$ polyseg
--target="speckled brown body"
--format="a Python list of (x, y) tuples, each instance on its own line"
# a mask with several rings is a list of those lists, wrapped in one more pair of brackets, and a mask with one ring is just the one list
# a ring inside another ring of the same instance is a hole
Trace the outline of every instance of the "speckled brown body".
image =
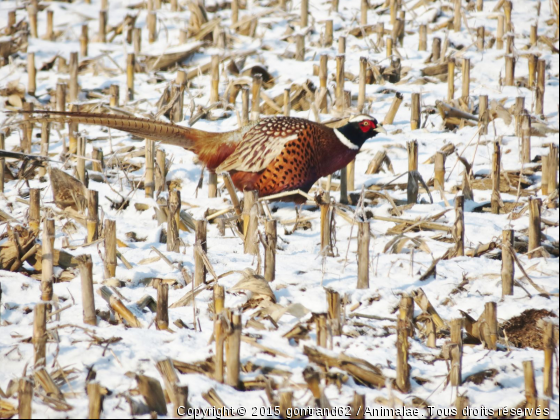
[[(300, 189), (307, 192), (319, 178), (330, 174), (346, 166), (356, 155), (358, 150), (349, 149), (338, 140), (332, 129), (322, 125), (308, 121), (294, 118), (274, 118), (268, 120), (276, 120), (289, 127), (293, 127), (293, 132), (286, 135), (294, 134), (298, 136), (293, 140), (288, 141), (277, 156), (263, 170), (256, 172), (233, 171), (232, 180), (238, 189), (253, 189), (259, 191), (259, 196), (266, 196), (286, 191)], [(258, 125), (252, 128), (257, 129)]]

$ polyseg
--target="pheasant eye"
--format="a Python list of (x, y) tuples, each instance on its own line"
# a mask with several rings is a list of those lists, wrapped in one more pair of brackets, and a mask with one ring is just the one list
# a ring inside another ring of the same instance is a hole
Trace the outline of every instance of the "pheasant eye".
[(370, 125), (370, 122), (368, 121), (363, 121), (359, 123), (359, 128), (363, 131), (361, 132), (366, 133), (371, 129)]

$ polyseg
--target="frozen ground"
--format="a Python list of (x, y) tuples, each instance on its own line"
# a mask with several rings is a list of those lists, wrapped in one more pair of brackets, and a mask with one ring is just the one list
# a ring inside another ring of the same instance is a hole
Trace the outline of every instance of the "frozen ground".
[[(557, 258), (519, 258), (535, 282), (555, 296), (546, 299), (524, 281), (518, 269), (517, 278), (531, 292), (531, 299), (517, 286), (514, 295), (501, 298), (500, 261), (489, 258), (456, 258), (438, 263), (437, 278), (421, 282), (417, 278), (453, 244), (433, 240), (434, 232), (408, 233), (425, 240), (431, 253), (416, 249), (412, 269), (409, 252), (384, 254), (384, 247), (393, 237), (384, 234), (395, 223), (372, 221), (370, 290), (356, 290), (356, 228), (336, 217), (337, 256), (323, 261), (319, 254), (320, 231), (318, 211), (303, 206), (301, 217), (312, 217), (311, 229), (285, 234), (280, 224), (276, 280), (270, 285), (280, 306), (300, 303), (311, 312), (327, 312), (325, 286), (349, 297), (349, 307), (361, 302), (359, 313), (393, 318), (400, 296), (421, 286), (443, 319), (460, 318), (462, 310), (477, 320), (487, 302), (497, 301), (500, 323), (530, 308), (547, 309), (558, 314), (559, 270)], [(128, 245), (118, 249), (134, 267), (129, 271), (119, 262), (116, 278), (127, 283), (120, 291), (145, 328), (130, 329), (100, 321), (94, 334), (102, 338), (122, 337), (107, 349), (91, 344), (91, 338), (76, 326), (82, 326), (80, 277), (53, 285), (61, 306), (73, 305), (47, 326), (58, 331), (58, 341), (48, 341), (47, 368), (70, 367), (76, 370), (72, 380), (62, 386), (64, 393), (76, 393), (66, 401), (73, 407), (70, 412), (56, 412), (34, 398), (34, 415), (49, 418), (86, 417), (88, 400), (83, 390), (88, 367), (94, 366), (99, 382), (113, 392), (104, 402), (104, 417), (130, 417), (129, 407), (121, 395), (136, 387), (136, 381), (124, 374), (138, 372), (160, 379), (154, 362), (168, 357), (193, 364), (214, 355), (214, 344), (209, 344), (213, 326), (207, 307), (213, 296), (210, 289), (196, 296), (196, 311), (201, 330), (179, 329), (172, 325), (178, 318), (193, 328), (193, 306), (169, 310), (172, 333), (155, 330), (152, 312), (138, 310), (133, 303), (148, 293), (156, 298), (156, 289), (142, 285), (142, 278), (176, 279), (182, 285), (182, 275), (161, 260), (146, 265), (138, 262), (154, 256), (153, 245), (173, 261), (181, 261), (192, 272), (194, 234), (181, 231), (182, 253), (169, 253), (159, 239), (161, 229), (151, 211), (137, 212), (135, 203), (156, 204), (139, 190), (132, 195), (130, 207), (122, 211), (112, 210), (110, 199), (119, 199), (107, 184), (90, 181), (89, 188), (98, 191), (104, 215), (117, 221), (117, 237)], [(453, 143), (469, 162), (474, 161), (474, 174), (487, 173), (491, 168), (491, 140), (502, 137), (504, 170), (519, 170), (519, 144), (514, 127), (498, 119), (487, 134), (476, 140), (477, 126), (446, 132), (438, 114), (426, 115), (422, 130), (410, 131), (410, 92), (422, 92), (422, 106), (429, 107), (447, 96), (447, 83), (393, 85), (387, 82), (383, 85), (367, 85), (368, 112), (382, 121), (397, 90), (406, 96), (392, 126), (385, 127), (389, 133), (366, 142), (356, 161), (356, 190), (364, 184), (382, 184), (394, 178), (393, 174), (364, 175), (374, 152), (386, 147), (396, 175), (407, 171), (406, 141), (419, 140), (419, 170), (426, 181), (433, 176), (433, 165), (423, 163), (447, 143)], [(466, 383), (458, 389), (443, 385), (449, 370), (445, 361), (436, 359), (445, 340), (438, 340), (438, 349), (430, 349), (419, 338), (412, 338), (411, 377), (425, 379), (421, 385), (413, 378), (411, 395), (366, 388), (349, 379), (340, 389), (331, 384), (324, 389), (332, 406), (348, 405), (355, 391), (366, 395), (366, 405), (375, 407), (392, 398), (407, 402), (413, 395), (441, 408), (454, 406), (456, 393), (467, 394), (473, 407), (514, 407), (524, 400), (522, 361), (534, 361), (538, 393), (542, 395), (543, 352), (531, 349), (502, 348), (498, 351), (486, 351), (482, 346), (464, 347), (463, 377), (490, 368), (498, 369), (498, 375), (480, 385)], [(337, 47), (321, 48), (318, 43), (324, 19), (334, 19), (335, 39), (356, 25), (360, 0), (341, 1), (340, 13), (330, 13), (330, 1), (310, 1), (310, 22), (316, 29), (308, 36), (305, 62), (282, 58), (282, 53), (295, 47), (282, 39), (290, 18), (297, 29), (299, 2), (292, 2), (293, 14), (273, 14), (260, 20), (257, 40), (235, 35), (235, 51), (259, 50), (245, 64), (263, 62), (276, 79), (275, 91), (309, 79), (319, 85), (312, 68), (323, 52), (334, 58)], [(40, 301), (40, 282), (22, 274), (1, 271), (0, 388), (5, 391), (10, 381), (32, 372), (33, 345), (21, 341), (32, 336), (33, 306)], [(343, 337), (334, 337), (332, 352), (362, 358), (380, 367), (387, 378), (395, 378), (396, 340), (392, 322), (359, 319), (370, 327), (356, 327), (348, 318)], [(260, 334), (259, 343), (284, 353), (289, 357), (268, 355), (242, 342), (241, 361), (290, 371), (293, 375), (280, 388), (303, 383), (302, 371), (309, 363), (302, 346), (315, 344), (315, 331), (297, 345), (281, 337), (300, 320), (288, 313), (278, 321), (278, 330), (244, 329), (244, 333)], [(37, 64), (79, 49), (77, 38), (82, 23), (90, 18), (90, 35), (96, 31), (99, 0), (89, 5), (82, 2), (49, 4), (55, 15), (55, 30), (65, 30), (58, 43), (31, 39), (28, 51), (36, 53)], [(491, 100), (504, 100), (508, 109), (519, 95), (526, 98), (526, 109), (533, 110), (533, 92), (524, 88), (500, 86), (499, 79), (505, 74), (503, 52), (491, 49), (481, 53), (471, 46), (463, 55), (473, 62), (471, 96), (487, 94)], [(229, 204), (228, 195), (208, 200), (206, 184), (196, 193), (201, 168), (193, 163), (193, 154), (177, 147), (160, 145), (174, 161), (166, 179), (180, 179), (183, 208), (202, 218), (205, 210), (226, 208)], [(181, 384), (189, 386), (189, 402), (195, 407), (209, 407), (201, 394), (213, 387), (228, 406), (258, 407), (268, 405), (264, 390), (241, 392), (197, 374), (180, 375)], [(243, 242), (229, 231), (222, 238), (214, 224), (208, 226), (208, 256), (217, 274), (257, 266), (256, 258), (243, 254)], [(466, 212), (466, 242), (469, 249), (501, 238), (502, 229), (511, 226), (518, 231), (528, 228), (528, 216), (511, 221), (508, 215)], [(414, 32), (398, 50), (413, 82), (430, 53), (418, 51), (417, 27), (425, 19), (432, 26), (452, 16), (450, 9), (431, 24), (432, 11), (448, 2), (429, 3), (407, 14), (406, 29)], [(536, 15), (537, 1), (516, 1), (513, 14), (518, 54), (524, 52), (531, 24), (538, 21), (539, 33), (555, 37), (556, 25), (548, 26), (552, 2), (542, 1), (540, 19)], [(538, 51), (547, 62), (545, 115), (548, 126), (558, 130), (558, 56), (542, 43)], [(155, 44), (149, 44), (144, 30), (144, 52), (159, 52), (177, 45), (179, 29), (186, 26), (190, 12), (172, 13), (166, 3), (158, 15), (166, 27)], [(167, 81), (154, 84), (146, 74), (136, 75), (136, 99), (145, 101), (138, 107), (151, 113), (167, 82), (175, 78), (175, 72), (160, 72)], [(106, 129), (80, 126), (89, 139), (87, 151), (101, 147), (106, 155), (124, 145), (144, 146), (121, 132), (111, 131), (112, 143), (95, 137), (107, 137)], [(359, 57), (385, 63), (385, 51), (376, 54), (363, 39), (347, 36), (346, 71), (358, 75)], [(10, 181), (0, 199), (0, 209), (24, 223), (28, 207), (15, 199), (28, 188), (22, 182)], [(126, 76), (107, 58), (104, 65), (117, 70), (118, 76), (80, 75), (81, 88), (97, 89), (118, 83), (125, 98)], [(90, 56), (105, 52), (122, 67), (131, 48), (120, 35), (110, 44), (90, 43)], [(15, 81), (26, 86), (25, 55), (18, 55), (11, 64), (0, 68), (0, 87)], [(484, 12), (469, 12), (469, 29), (483, 26), (494, 35), (496, 27), (495, 1), (484, 1)], [(146, 11), (126, 9), (137, 1), (110, 1), (109, 25), (119, 23), (127, 13), (140, 13), (136, 25), (144, 28)], [(462, 184), (462, 167), (454, 154), (447, 159), (446, 200), (454, 205), (453, 186)], [(186, 93), (185, 103), (208, 104), (210, 76), (199, 76)], [(427, 217), (447, 209), (439, 192), (433, 192), (434, 204), (419, 204), (404, 212), (404, 218)], [(38, 72), (36, 94), (40, 102), (48, 102), (48, 92), (62, 76), (54, 70)], [(82, 244), (86, 231), (77, 224), (77, 232), (65, 233), (66, 219), (57, 219), (56, 248), (62, 247), (62, 238), (69, 235), (70, 245)], [(93, 255), (95, 290), (103, 285), (103, 264), (96, 245), (69, 252)], [(224, 131), (238, 127), (235, 115), (218, 121), (200, 120), (193, 127), (213, 131)], [(548, 153), (548, 144), (559, 142), (557, 133), (532, 139), (531, 158)], [(42, 189), (41, 198), (45, 207), (53, 206), (50, 183), (31, 180), (28, 187)], [(462, 33), (448, 32), (450, 43), (468, 46), (474, 41), (464, 24)], [(279, 221), (296, 218), (293, 204), (273, 204)], [(187, 69), (205, 62), (216, 49), (208, 48), (183, 64)], [(239, 293), (227, 293), (226, 307), (241, 306), (251, 296)], [(309, 406), (311, 394), (301, 387), (294, 393), (295, 406)], [(0, 28), (6, 25), (7, 13), (22, 2), (0, 2)], [(62, 139), (52, 131), (50, 153), (54, 160), (62, 151)], [(383, 22), (390, 29), (389, 15), (369, 10), (369, 23)], [(125, 197), (132, 190), (123, 175), (112, 187)], [(390, 205), (386, 201), (368, 209), (379, 216), (389, 215)], [(549, 241), (558, 244), (559, 227), (548, 227), (543, 231)], [(170, 304), (189, 291), (191, 287), (169, 289)], [(519, 55), (516, 77), (527, 75), (527, 58)], [(16, 131), (6, 139), (7, 151), (19, 145), (21, 135)], [(474, 202), (489, 202), (490, 191), (474, 190)], [(226, 290), (239, 281), (237, 273), (219, 280)], [(542, 218), (558, 223), (558, 209), (545, 209)], [(559, 416), (556, 375), (551, 418)], [(230, 25), (230, 10), (217, 11), (225, 29)], [(534, 195), (540, 196), (540, 172), (532, 176)], [(254, 9), (241, 11), (241, 16), (260, 11), (262, 1), (249, 1)], [(455, 212), (451, 211), (438, 221), (453, 226)], [(145, 242), (129, 242), (127, 232), (146, 238)], [(107, 311), (107, 303), (96, 294), (96, 308)], [(406, 199), (406, 191), (389, 191), (393, 199)], [(359, 85), (346, 80), (346, 86), (356, 97)], [(45, 13), (39, 14), (39, 34), (45, 31)], [(446, 29), (429, 34), (428, 47), (435, 35), (445, 38)], [(292, 114), (314, 120), (311, 110)], [(449, 298), (466, 276), (468, 284)], [(515, 202), (516, 197), (502, 193), (503, 201)], [(255, 311), (249, 310), (243, 313), (243, 325)], [(26, 16), (25, 10), (17, 9), (18, 21)], [(460, 92), (461, 76), (457, 72), (456, 87)], [(334, 73), (334, 59), (329, 61), (329, 73)], [(427, 194), (420, 193), (420, 201), (429, 202)], [(143, 169), (131, 174), (141, 180)], [(243, 372), (242, 380), (257, 376)], [(0, 234), (5, 232), (7, 224), (0, 224)], [(36, 142), (32, 152), (40, 152)]]

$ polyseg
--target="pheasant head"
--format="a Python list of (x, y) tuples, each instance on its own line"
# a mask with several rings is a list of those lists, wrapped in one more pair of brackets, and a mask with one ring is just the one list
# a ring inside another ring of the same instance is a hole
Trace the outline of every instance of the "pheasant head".
[(374, 137), (380, 133), (386, 133), (386, 131), (378, 122), (375, 118), (364, 114), (354, 116), (349, 119), (346, 125), (334, 130), (336, 135), (340, 141), (348, 147), (348, 148), (358, 150), (369, 139)]

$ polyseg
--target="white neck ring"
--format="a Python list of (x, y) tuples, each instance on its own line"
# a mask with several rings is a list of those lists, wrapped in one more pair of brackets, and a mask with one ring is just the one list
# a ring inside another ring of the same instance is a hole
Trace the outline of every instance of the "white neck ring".
[(358, 150), (360, 146), (358, 146), (353, 143), (346, 137), (337, 129), (333, 129), (336, 136), (340, 141), (343, 144), (348, 148), (354, 150)]

